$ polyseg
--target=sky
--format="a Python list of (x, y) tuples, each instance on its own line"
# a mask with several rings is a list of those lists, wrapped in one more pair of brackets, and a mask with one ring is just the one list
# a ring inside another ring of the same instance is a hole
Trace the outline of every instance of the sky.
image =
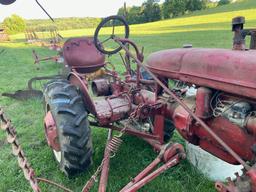
[[(119, 8), (123, 6), (125, 1), (127, 4), (127, 6), (137, 5), (141, 5), (145, 0), (71, 0), (73, 1), (67, 0), (38, 0), (45, 8), (50, 14), (53, 18), (66, 17), (104, 17), (116, 14)], [(34, 0), (17, 0), (14, 4), (6, 6), (0, 5), (0, 23), (4, 18), (14, 14), (16, 14), (26, 19), (35, 19), (48, 18), (44, 13), (39, 7)], [(160, 0), (161, 3), (165, 0)]]

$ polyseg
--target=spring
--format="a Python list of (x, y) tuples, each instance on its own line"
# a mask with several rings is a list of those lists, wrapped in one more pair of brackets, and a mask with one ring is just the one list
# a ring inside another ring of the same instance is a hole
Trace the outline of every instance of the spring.
[(115, 156), (116, 151), (117, 152), (123, 141), (122, 140), (120, 137), (121, 136), (113, 136), (113, 137), (109, 143), (108, 144), (107, 149), (111, 152), (112, 156), (111, 154), (112, 157)]

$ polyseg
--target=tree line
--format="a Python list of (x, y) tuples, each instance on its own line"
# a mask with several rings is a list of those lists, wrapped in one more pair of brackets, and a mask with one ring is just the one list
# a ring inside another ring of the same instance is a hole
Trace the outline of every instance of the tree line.
[(123, 7), (119, 9), (117, 14), (123, 16), (125, 16), (129, 24), (136, 24), (157, 21), (163, 19), (167, 19), (172, 18), (183, 15), (186, 13), (213, 7), (215, 6), (219, 6), (230, 3), (230, 0), (221, 0), (217, 3), (214, 3), (210, 0), (165, 0), (163, 4), (159, 4), (159, 0), (147, 0), (140, 6), (134, 6), (126, 8), (126, 9)]
[[(125, 10), (123, 7), (119, 9), (117, 14), (120, 15), (125, 16), (129, 24), (136, 24), (157, 21), (163, 19), (173, 18), (194, 11), (216, 6), (220, 5), (228, 4), (231, 0), (221, 0), (217, 3), (214, 3), (209, 0), (165, 0), (163, 4), (159, 4), (159, 0), (147, 0), (140, 6), (135, 6), (129, 7)], [(25, 20), (17, 15), (12, 15), (12, 16), (5, 18), (2, 24), (8, 34), (13, 34), (23, 32), (27, 29), (32, 29), (36, 31), (48, 31), (53, 27), (53, 23), (49, 20), (43, 19)], [(55, 19), (54, 27), (55, 27), (59, 30), (79, 29), (84, 28), (94, 28), (101, 22), (102, 18), (93, 18), (89, 17), (83, 18), (74, 18), (61, 18)]]
[(39, 31), (41, 32), (48, 31), (53, 28), (57, 28), (59, 30), (80, 29), (85, 28), (94, 28), (100, 23), (102, 19), (100, 18), (93, 18), (89, 17), (83, 18), (74, 18), (76, 17), (68, 18), (57, 18), (53, 24), (52, 21), (48, 19), (38, 19), (26, 20), (19, 16), (14, 14), (9, 17), (5, 18), (0, 28), (4, 28), (8, 34), (14, 34), (18, 33), (23, 32), (28, 29), (29, 30)]

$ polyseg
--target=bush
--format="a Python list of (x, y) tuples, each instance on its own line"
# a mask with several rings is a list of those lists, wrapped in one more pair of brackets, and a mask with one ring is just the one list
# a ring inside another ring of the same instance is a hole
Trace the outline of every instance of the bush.
[(5, 18), (3, 22), (3, 25), (5, 29), (8, 34), (15, 34), (20, 32), (24, 32), (26, 28), (26, 24), (24, 19), (23, 18), (19, 16), (14, 14), (9, 17)]
[(218, 6), (220, 6), (225, 5), (230, 3), (230, 0), (221, 0), (218, 2)]

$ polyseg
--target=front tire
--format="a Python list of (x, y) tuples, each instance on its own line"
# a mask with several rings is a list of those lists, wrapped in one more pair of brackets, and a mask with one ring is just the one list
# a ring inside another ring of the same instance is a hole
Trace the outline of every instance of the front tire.
[(88, 121), (87, 116), (88, 115), (81, 97), (76, 87), (72, 85), (66, 80), (55, 80), (48, 83), (45, 88), (44, 93), (46, 113), (50, 112), (55, 122), (60, 150), (58, 151), (52, 149), (55, 157), (59, 165), (61, 170), (68, 176), (72, 176), (75, 174), (85, 171), (89, 167), (92, 162), (92, 147), (91, 132)]

